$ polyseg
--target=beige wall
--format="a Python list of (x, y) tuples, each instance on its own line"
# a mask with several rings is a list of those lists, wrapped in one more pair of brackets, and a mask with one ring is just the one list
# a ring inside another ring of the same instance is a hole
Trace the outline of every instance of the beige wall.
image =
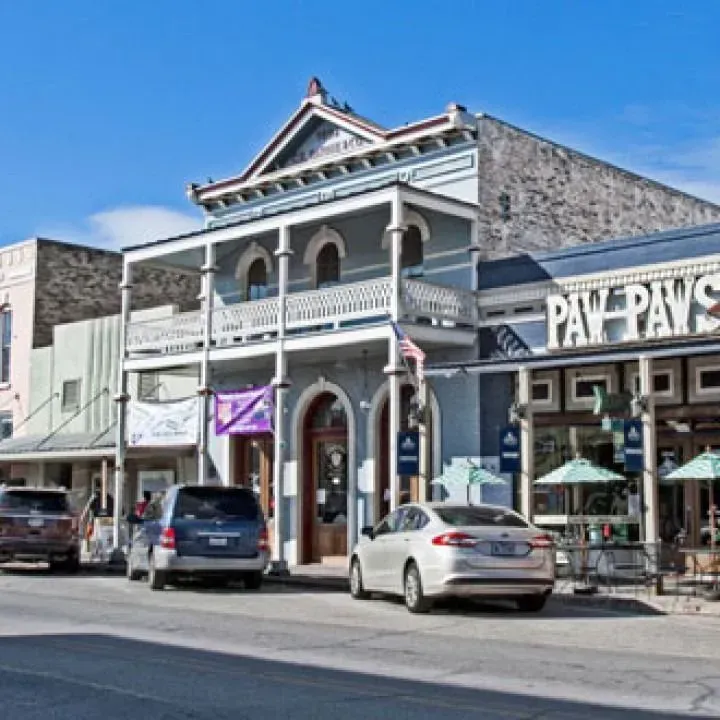
[[(0, 385), (0, 412), (12, 412), (15, 428), (30, 412), (30, 368), (33, 326), (34, 284), (36, 269), (36, 248), (35, 241), (29, 241), (6, 247), (0, 250), (0, 306), (9, 305), (12, 311), (12, 333), (10, 383)], [(20, 427), (16, 434), (20, 435), (25, 434), (27, 427)]]

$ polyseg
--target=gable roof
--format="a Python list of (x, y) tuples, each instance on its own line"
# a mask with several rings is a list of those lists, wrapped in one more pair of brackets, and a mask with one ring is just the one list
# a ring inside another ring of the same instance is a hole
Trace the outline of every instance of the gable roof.
[[(305, 97), (296, 111), (253, 159), (243, 172), (239, 175), (202, 185), (190, 185), (188, 192), (190, 198), (199, 204), (240, 187), (251, 186), (263, 176), (287, 172), (295, 173), (307, 166), (311, 166), (321, 161), (321, 157), (312, 155), (305, 158), (294, 158), (284, 167), (277, 167), (278, 161), (287, 158), (291, 147), (300, 145), (313, 129), (323, 124), (345, 135), (345, 148), (334, 154), (339, 159), (357, 151), (359, 147), (385, 146), (397, 142), (420, 132), (456, 127), (460, 124), (474, 124), (474, 117), (465, 115), (465, 108), (451, 103), (445, 113), (389, 130), (357, 114), (347, 104), (341, 105), (334, 99), (328, 99), (328, 93), (317, 78), (312, 78)], [(463, 119), (458, 123), (458, 114), (463, 114)], [(348, 144), (348, 138), (355, 141)]]

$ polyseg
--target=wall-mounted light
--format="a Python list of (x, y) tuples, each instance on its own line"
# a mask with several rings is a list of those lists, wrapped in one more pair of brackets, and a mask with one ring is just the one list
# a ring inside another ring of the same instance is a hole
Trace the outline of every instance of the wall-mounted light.
[(528, 406), (524, 404), (517, 403), (513, 403), (510, 407), (508, 413), (509, 424), (514, 424), (518, 423), (523, 420), (527, 417)]
[(637, 394), (633, 396), (630, 402), (630, 409), (632, 417), (639, 417), (648, 411), (649, 404), (647, 396)]

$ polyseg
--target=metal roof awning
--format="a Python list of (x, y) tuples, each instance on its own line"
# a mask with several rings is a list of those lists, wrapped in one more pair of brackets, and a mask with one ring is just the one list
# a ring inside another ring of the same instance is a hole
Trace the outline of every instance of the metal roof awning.
[(451, 377), (458, 374), (492, 374), (516, 372), (522, 369), (548, 369), (618, 362), (636, 361), (640, 356), (657, 359), (720, 353), (720, 336), (710, 341), (675, 344), (671, 346), (649, 345), (634, 345), (603, 352), (567, 352), (552, 354), (548, 353), (516, 358), (479, 360), (460, 363), (445, 363), (425, 366), (425, 375), (429, 377)]
[(61, 460), (76, 460), (96, 458), (112, 457), (115, 453), (115, 428), (110, 428), (102, 433), (74, 433), (47, 435), (32, 435), (10, 438), (0, 442), (0, 462), (29, 462)]

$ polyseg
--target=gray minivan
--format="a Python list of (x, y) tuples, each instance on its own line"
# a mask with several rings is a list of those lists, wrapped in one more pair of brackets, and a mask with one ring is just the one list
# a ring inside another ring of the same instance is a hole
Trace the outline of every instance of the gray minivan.
[(246, 488), (188, 485), (177, 485), (170, 488), (162, 497), (151, 500), (141, 518), (131, 514), (127, 521), (135, 528), (127, 560), (127, 578), (133, 582), (147, 575), (151, 590), (160, 590), (182, 576), (214, 581), (219, 585), (240, 578), (248, 589), (259, 589), (262, 583), (263, 573), (269, 561), (268, 533), (263, 513), (253, 492)]

